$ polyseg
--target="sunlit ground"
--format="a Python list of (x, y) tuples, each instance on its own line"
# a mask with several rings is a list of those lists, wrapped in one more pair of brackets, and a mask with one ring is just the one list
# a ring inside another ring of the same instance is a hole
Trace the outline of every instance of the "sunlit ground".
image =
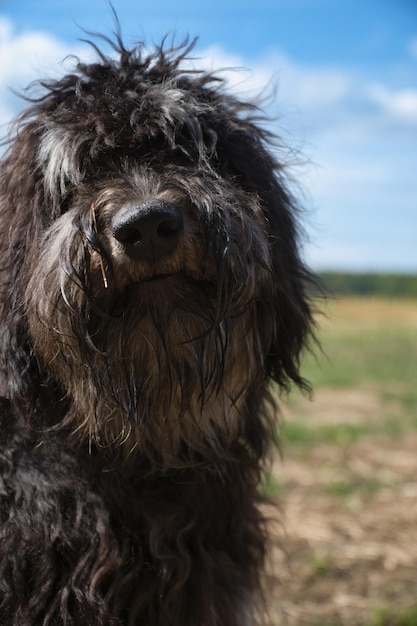
[(305, 356), (304, 374), (312, 383), (315, 391), (313, 401), (294, 392), (283, 409), (285, 419), (281, 434), (285, 460), (277, 460), (269, 490), (279, 503), (283, 524), (275, 527), (270, 553), (272, 570), (270, 600), (271, 624), (290, 626), (415, 626), (417, 621), (416, 582), (417, 560), (417, 300), (349, 299), (331, 301), (318, 321), (323, 354)]

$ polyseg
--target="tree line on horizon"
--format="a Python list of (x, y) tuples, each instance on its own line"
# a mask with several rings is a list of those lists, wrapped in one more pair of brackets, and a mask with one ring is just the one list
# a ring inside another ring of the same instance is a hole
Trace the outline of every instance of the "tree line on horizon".
[(356, 273), (327, 271), (317, 273), (322, 284), (324, 292), (331, 297), (344, 295), (361, 296), (365, 297), (372, 296), (380, 296), (396, 298), (398, 297), (407, 298), (417, 298), (417, 274), (374, 273)]

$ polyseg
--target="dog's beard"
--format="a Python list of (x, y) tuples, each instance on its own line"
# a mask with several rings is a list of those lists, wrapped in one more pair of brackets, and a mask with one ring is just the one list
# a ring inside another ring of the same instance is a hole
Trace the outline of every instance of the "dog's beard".
[[(212, 454), (218, 459), (238, 436), (246, 397), (251, 387), (262, 373), (264, 348), (257, 333), (256, 308), (253, 300), (224, 309), (224, 294), (219, 293), (219, 282), (194, 278), (182, 272), (164, 278), (152, 279), (129, 285), (122, 292), (101, 288), (99, 297), (88, 297), (77, 279), (61, 266), (57, 271), (50, 245), (41, 257), (27, 290), (27, 306), (30, 330), (36, 354), (70, 399), (70, 407), (60, 425), (70, 428), (76, 437), (114, 453), (129, 455), (136, 450), (169, 467), (190, 462), (189, 454), (196, 456)], [(97, 261), (88, 281), (93, 285), (103, 282)], [(82, 266), (81, 256), (72, 266)]]

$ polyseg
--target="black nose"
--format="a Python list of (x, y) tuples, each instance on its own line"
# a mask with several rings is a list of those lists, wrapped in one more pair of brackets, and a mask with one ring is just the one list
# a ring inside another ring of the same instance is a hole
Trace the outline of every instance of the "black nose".
[(138, 205), (130, 205), (120, 211), (114, 218), (112, 224), (114, 237), (123, 245), (127, 254), (132, 258), (155, 261), (174, 252), (183, 229), (183, 219), (180, 210), (171, 204), (161, 201), (154, 201)]

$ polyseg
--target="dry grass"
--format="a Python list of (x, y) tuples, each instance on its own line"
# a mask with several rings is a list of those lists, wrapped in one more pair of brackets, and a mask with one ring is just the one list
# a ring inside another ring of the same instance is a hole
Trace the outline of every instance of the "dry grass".
[(333, 328), (336, 332), (340, 332), (342, 323), (348, 326), (359, 324), (363, 327), (367, 326), (386, 325), (390, 327), (394, 324), (405, 324), (411, 328), (417, 328), (417, 304), (416, 300), (392, 300), (375, 297), (376, 298), (341, 298), (337, 300), (330, 300), (325, 308), (324, 312), (327, 317), (329, 326)]
[(271, 543), (270, 598), (271, 626), (416, 626), (417, 518), (417, 398), (416, 380), (417, 334), (417, 301), (400, 301), (344, 299), (331, 304), (329, 314), (322, 326), (322, 343), (327, 356), (320, 366), (310, 356), (305, 365), (307, 375), (315, 382), (316, 392), (313, 403), (295, 394), (284, 411), (284, 461), (277, 460), (274, 470), (274, 483), (283, 521), (274, 530)]

